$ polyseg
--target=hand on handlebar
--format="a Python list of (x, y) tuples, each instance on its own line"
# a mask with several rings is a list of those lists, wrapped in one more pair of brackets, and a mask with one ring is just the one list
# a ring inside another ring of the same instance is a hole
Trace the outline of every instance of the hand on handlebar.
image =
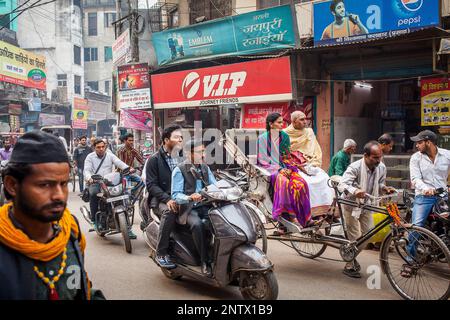
[(202, 196), (200, 194), (196, 193), (195, 193), (191, 195), (190, 198), (191, 200), (195, 202), (199, 202), (202, 201)]
[(395, 188), (391, 187), (386, 187), (386, 185), (383, 189), (383, 191), (387, 194), (391, 194), (396, 192), (397, 190)]
[(354, 194), (357, 198), (362, 198), (363, 200), (366, 196), (366, 192), (364, 190), (358, 189)]

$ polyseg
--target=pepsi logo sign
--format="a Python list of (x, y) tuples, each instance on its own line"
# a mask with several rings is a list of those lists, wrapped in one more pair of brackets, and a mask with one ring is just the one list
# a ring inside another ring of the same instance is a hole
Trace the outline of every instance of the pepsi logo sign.
[(409, 11), (414, 12), (420, 10), (423, 5), (423, 0), (400, 0), (404, 8)]

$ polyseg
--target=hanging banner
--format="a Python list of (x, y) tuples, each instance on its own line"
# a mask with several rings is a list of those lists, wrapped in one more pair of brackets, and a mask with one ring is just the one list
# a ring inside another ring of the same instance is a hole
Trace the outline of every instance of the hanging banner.
[(191, 70), (152, 75), (152, 90), (155, 109), (206, 106), (229, 104), (288, 101), (293, 98), (291, 76), (290, 61), (289, 57), (278, 58), (253, 61)]
[(152, 37), (159, 66), (180, 61), (195, 60), (202, 58), (210, 58), (216, 56), (238, 55), (264, 52), (295, 47), (295, 37), (292, 14), (290, 5), (285, 5), (243, 14), (231, 16), (185, 27), (154, 33)]
[(151, 108), (150, 84), (149, 79), (149, 68), (147, 63), (143, 63), (137, 64), (118, 66), (118, 83), (119, 89), (118, 100), (120, 109), (147, 109)]
[(115, 40), (112, 46), (113, 61), (113, 65), (115, 66), (119, 66), (130, 62), (132, 58), (131, 55), (131, 47), (130, 34), (129, 29), (127, 29)]
[(121, 122), (120, 126), (125, 128), (129, 128), (149, 132), (153, 132), (153, 124), (152, 113), (140, 110), (121, 110), (120, 116)]
[(86, 99), (79, 98), (75, 97), (74, 99), (72, 111), (72, 127), (75, 129), (87, 129), (88, 123), (87, 124), (88, 118), (88, 103)]
[(42, 90), (46, 90), (46, 58), (40, 55), (36, 55), (30, 52), (17, 47), (2, 41), (0, 41), (0, 81), (37, 89)]
[(433, 78), (429, 79), (421, 79), (421, 126), (450, 125), (450, 83), (449, 78)]
[(409, 33), (417, 29), (434, 26), (438, 26), (440, 21), (440, 0), (347, 0), (343, 1), (327, 1), (314, 4), (314, 46), (340, 44), (390, 37)]

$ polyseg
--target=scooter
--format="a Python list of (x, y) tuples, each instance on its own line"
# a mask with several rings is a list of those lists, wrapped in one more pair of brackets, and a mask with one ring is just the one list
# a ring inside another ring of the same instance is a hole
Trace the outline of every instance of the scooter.
[[(238, 285), (244, 299), (253, 300), (275, 300), (278, 295), (278, 285), (273, 268), (273, 264), (267, 257), (255, 244), (257, 237), (254, 217), (240, 201), (244, 194), (241, 188), (227, 180), (219, 180), (216, 184), (205, 187), (200, 193), (204, 199), (201, 204), (211, 207), (208, 214), (209, 218), (204, 221), (208, 236), (209, 256), (213, 258), (211, 276), (201, 273), (200, 258), (194, 244), (190, 230), (185, 226), (177, 225), (171, 236), (169, 251), (170, 256), (177, 266), (173, 269), (160, 268), (166, 277), (174, 280), (186, 276), (217, 287), (224, 287), (230, 285)], [(160, 220), (154, 209), (150, 209), (153, 221), (144, 229), (144, 238), (150, 248), (150, 256), (155, 263), (156, 250), (160, 225)], [(201, 179), (195, 169), (190, 171), (197, 179)]]

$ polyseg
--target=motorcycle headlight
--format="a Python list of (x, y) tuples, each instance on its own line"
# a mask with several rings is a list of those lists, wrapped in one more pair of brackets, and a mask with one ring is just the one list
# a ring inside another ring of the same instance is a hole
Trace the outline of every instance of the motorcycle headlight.
[(109, 187), (109, 192), (111, 196), (118, 196), (122, 194), (122, 187), (123, 186), (119, 185), (114, 187)]
[(223, 192), (226, 198), (226, 200), (233, 201), (240, 199), (243, 193), (242, 189), (241, 189), (237, 187), (232, 187), (234, 188), (230, 188), (223, 190)]

